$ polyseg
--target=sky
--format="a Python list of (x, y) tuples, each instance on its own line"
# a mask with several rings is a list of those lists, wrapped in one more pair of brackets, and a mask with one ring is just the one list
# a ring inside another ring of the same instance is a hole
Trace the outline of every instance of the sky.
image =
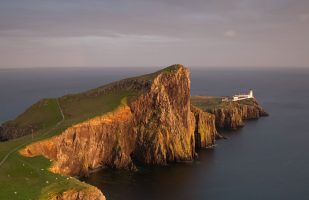
[(0, 0), (0, 68), (43, 67), (81, 66), (85, 67), (92, 66), (108, 67), (119, 66), (165, 66), (175, 63), (180, 63), (190, 66), (215, 67), (309, 67), (309, 0), (303, 0)]

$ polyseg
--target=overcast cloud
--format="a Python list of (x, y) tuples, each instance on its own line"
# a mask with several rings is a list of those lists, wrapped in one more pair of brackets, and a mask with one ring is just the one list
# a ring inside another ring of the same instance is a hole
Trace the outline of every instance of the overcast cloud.
[(192, 66), (206, 66), (279, 67), (296, 67), (300, 66), (309, 67), (309, 0), (303, 0), (169, 0), (48, 0), (0, 0), (0, 68), (13, 67), (80, 66), (163, 66), (175, 63), (181, 63)]

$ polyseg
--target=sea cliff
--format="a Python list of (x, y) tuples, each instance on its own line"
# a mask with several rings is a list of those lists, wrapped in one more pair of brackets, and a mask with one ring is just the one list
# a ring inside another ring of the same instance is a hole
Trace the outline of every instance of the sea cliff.
[(215, 139), (220, 136), (218, 132), (217, 131), (215, 123), (215, 115), (211, 114), (212, 113), (205, 112), (198, 108), (192, 105), (191, 106), (191, 110), (193, 113), (195, 117), (195, 133), (194, 131), (195, 137), (195, 145), (196, 149), (207, 148), (213, 147), (215, 143)]
[(198, 107), (204, 111), (215, 115), (215, 120), (216, 128), (219, 129), (235, 130), (244, 126), (246, 120), (257, 119), (261, 117), (268, 116), (268, 113), (260, 106), (255, 98), (247, 99), (239, 101), (233, 101), (225, 102), (219, 97), (197, 96), (193, 96), (195, 97), (191, 97), (192, 104)]
[(213, 145), (216, 133), (214, 125), (214, 117), (196, 108), (191, 113), (190, 96), (190, 86), (189, 71), (182, 66), (178, 65), (157, 73), (149, 85), (145, 88), (143, 88), (143, 92), (132, 100), (124, 102), (121, 106), (114, 111), (82, 122), (68, 128), (60, 134), (49, 139), (37, 142), (28, 146), (21, 151), (22, 155), (31, 157), (35, 156), (42, 155), (53, 161), (50, 170), (57, 173), (80, 176), (87, 175), (91, 170), (102, 167), (106, 167), (130, 169), (136, 169), (136, 163), (146, 165), (165, 165), (172, 162), (191, 161), (195, 158), (195, 144), (196, 146), (195, 132), (199, 132), (199, 140), (198, 147), (205, 147)]
[[(142, 165), (164, 165), (177, 162), (192, 161), (197, 157), (196, 149), (212, 148), (220, 135), (217, 130), (224, 129), (235, 129), (244, 125), (244, 120), (251, 119), (256, 119), (267, 114), (258, 104), (256, 100), (223, 103), (218, 98), (200, 97), (190, 97), (190, 77), (189, 70), (181, 65), (174, 65), (154, 73), (122, 80), (79, 94), (68, 95), (55, 99), (43, 99), (29, 108), (15, 120), (5, 123), (0, 128), (0, 139), (6, 140), (32, 134), (35, 140), (18, 151), (21, 155), (28, 158), (34, 158), (41, 156), (50, 160), (49, 170), (55, 174), (70, 176), (87, 176), (93, 170), (106, 167), (119, 169), (136, 170)], [(83, 190), (77, 190), (73, 188), (64, 190), (48, 197), (48, 199), (93, 199), (102, 200), (106, 198), (97, 188), (90, 186), (83, 186)], [(49, 188), (43, 188), (44, 193), (49, 193)]]
[[(46, 198), (49, 200), (106, 200), (105, 196), (104, 196), (100, 190), (95, 187), (90, 187), (89, 188), (79, 191), (74, 190), (76, 189), (72, 189), (58, 193), (57, 195), (50, 195)], [(39, 199), (47, 199), (44, 197), (39, 197)]]

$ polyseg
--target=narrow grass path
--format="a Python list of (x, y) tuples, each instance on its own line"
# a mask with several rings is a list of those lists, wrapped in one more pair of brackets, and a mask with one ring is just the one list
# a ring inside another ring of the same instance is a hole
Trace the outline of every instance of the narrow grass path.
[[(16, 147), (10, 151), (4, 156), (0, 162), (0, 168), (1, 166), (2, 165), (3, 165), (10, 155), (29, 143), (29, 141), (26, 141), (26, 142)], [(56, 101), (60, 112), (62, 117), (62, 120), (58, 122), (57, 123), (56, 125), (41, 135), (44, 135), (42, 136), (46, 135), (59, 126), (65, 119), (62, 109), (59, 103), (58, 99), (57, 97)]]

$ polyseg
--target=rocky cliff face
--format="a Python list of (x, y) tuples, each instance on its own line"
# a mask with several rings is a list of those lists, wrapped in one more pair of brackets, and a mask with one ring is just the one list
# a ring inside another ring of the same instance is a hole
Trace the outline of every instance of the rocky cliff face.
[[(38, 131), (49, 126), (53, 126), (56, 122), (61, 120), (60, 113), (55, 114), (52, 105), (54, 102), (54, 106), (58, 107), (56, 102), (60, 103), (69, 99), (69, 101), (78, 101), (81, 99), (74, 99), (69, 97), (75, 95), (67, 95), (56, 99), (43, 99), (37, 102), (31, 106), (21, 114), (14, 119), (6, 122), (0, 125), (0, 141), (4, 141), (18, 138), (33, 133), (35, 134)], [(146, 90), (150, 88), (151, 81), (151, 77), (147, 77), (155, 74), (144, 75), (144, 78), (130, 78), (114, 82), (82, 93), (84, 97), (89, 98), (95, 99), (109, 94), (115, 92), (121, 93), (123, 91), (133, 91), (138, 93), (142, 93)]]
[(122, 106), (115, 111), (102, 116), (99, 116), (81, 123), (75, 125), (67, 129), (58, 136), (32, 144), (21, 151), (21, 154), (25, 156), (33, 156), (42, 155), (54, 161), (50, 169), (52, 172), (70, 175), (78, 175), (82, 176), (88, 174), (89, 170), (104, 166), (119, 168), (128, 168), (133, 167), (132, 161), (130, 155), (133, 149), (136, 136), (133, 133), (133, 116), (129, 106)]
[(194, 130), (195, 138), (195, 145), (196, 149), (205, 148), (209, 148), (214, 146), (216, 137), (218, 137), (219, 136), (215, 125), (215, 116), (212, 114), (205, 112), (198, 108), (192, 105), (191, 106), (191, 110), (194, 114), (195, 120), (195, 132)]
[(135, 135), (137, 136), (136, 147), (133, 152), (132, 157), (137, 161), (146, 164), (165, 164), (169, 162), (179, 161), (192, 160), (195, 153), (194, 134), (194, 119), (190, 109), (190, 85), (189, 72), (186, 68), (179, 66), (176, 71), (170, 72), (160, 73), (154, 80), (149, 90), (130, 105), (132, 112), (133, 110), (134, 119)]
[[(48, 139), (30, 144), (19, 152), (24, 156), (32, 157), (42, 155), (52, 161), (51, 172), (74, 176), (86, 176), (91, 170), (102, 167), (119, 168), (131, 170), (135, 170), (138, 164), (147, 165), (165, 165), (172, 162), (191, 161), (196, 155), (196, 149), (213, 147), (215, 140), (219, 135), (216, 128), (235, 129), (244, 125), (244, 120), (255, 119), (268, 114), (254, 101), (248, 103), (232, 102), (226, 106), (221, 106), (203, 110), (192, 105), (190, 99), (190, 86), (189, 71), (181, 65), (175, 65), (159, 72), (138, 78), (131, 78), (98, 88), (87, 93), (92, 98), (119, 90), (133, 90), (138, 93), (134, 98), (124, 99), (124, 103), (115, 110), (92, 118), (76, 124), (66, 129), (58, 135)], [(49, 198), (57, 200), (72, 199), (90, 199), (101, 200), (105, 199), (102, 193), (94, 187), (80, 191), (73, 190), (66, 191)], [(8, 127), (0, 127), (0, 136), (10, 134), (14, 137), (20, 135), (24, 135), (23, 131), (12, 135), (15, 130)]]
[[(54, 161), (51, 170), (52, 172), (70, 175), (87, 175), (91, 169), (106, 166), (114, 168), (118, 168), (135, 169), (135, 163), (158, 165), (164, 165), (170, 162), (185, 161), (192, 160), (195, 155), (195, 140), (194, 136), (195, 126), (195, 118), (190, 109), (190, 86), (189, 73), (187, 69), (181, 66), (177, 66), (171, 71), (165, 71), (157, 74), (150, 85), (137, 98), (126, 105), (121, 106), (115, 111), (83, 122), (75, 125), (67, 129), (59, 135), (52, 138), (29, 145), (20, 152), (25, 156), (33, 156), (42, 155)], [(200, 134), (203, 138), (203, 147), (211, 144), (213, 140), (210, 133), (204, 132)], [(200, 121), (205, 123), (207, 117), (203, 116)]]
[(50, 200), (106, 200), (105, 196), (103, 195), (101, 191), (94, 187), (89, 187), (88, 189), (80, 190), (82, 191), (77, 191), (73, 189), (71, 190), (65, 191), (55, 196), (51, 196), (47, 198)]
[(5, 141), (6, 140), (4, 136), (3, 135), (3, 128), (4, 127), (0, 126), (0, 141)]
[(8, 123), (6, 123), (1, 126), (0, 127), (0, 141), (4, 141), (8, 140), (13, 139), (24, 136), (25, 135), (30, 134), (35, 130), (38, 128), (30, 126), (26, 127), (17, 127)]
[(220, 129), (226, 129), (235, 130), (239, 128), (244, 126), (244, 121), (246, 120), (253, 119), (257, 119), (263, 116), (267, 116), (268, 115), (263, 109), (257, 102), (255, 99), (253, 99), (248, 101), (242, 102), (230, 102), (227, 106), (210, 109), (206, 111), (209, 112), (215, 115), (216, 123), (216, 127)]

